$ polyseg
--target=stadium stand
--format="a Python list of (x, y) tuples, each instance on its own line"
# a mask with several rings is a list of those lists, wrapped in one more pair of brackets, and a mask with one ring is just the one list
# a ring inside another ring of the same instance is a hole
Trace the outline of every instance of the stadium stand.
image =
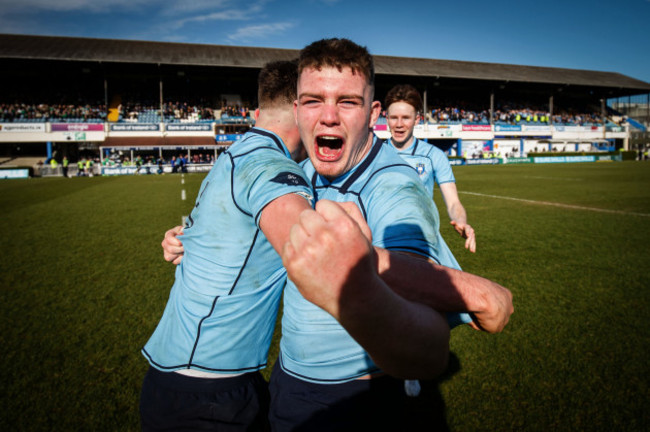
[[(14, 160), (21, 157), (60, 158), (65, 154), (72, 161), (86, 157), (104, 158), (99, 149), (110, 154), (124, 152), (119, 163), (139, 157), (169, 160), (178, 154), (177, 147), (190, 151), (190, 164), (202, 152), (214, 155), (253, 124), (252, 111), (256, 104), (256, 78), (260, 67), (268, 61), (294, 58), (299, 51), (246, 47), (0, 34), (0, 80), (11, 83), (0, 95), (0, 155)], [(422, 92), (428, 129), (425, 138), (444, 149), (466, 147), (481, 148), (499, 145), (511, 153), (512, 142), (519, 142), (518, 153), (540, 146), (528, 141), (531, 136), (541, 142), (577, 150), (590, 142), (609, 148), (626, 147), (628, 128), (650, 123), (650, 119), (640, 118), (628, 120), (626, 115), (614, 113), (603, 101), (650, 93), (650, 84), (617, 73), (472, 62), (461, 62), (429, 59), (376, 56), (376, 96), (380, 101), (389, 89), (400, 83), (410, 83)], [(386, 120), (380, 118), (377, 134), (387, 133)], [(577, 138), (558, 137), (559, 127), (568, 127), (560, 135), (568, 136), (570, 130)]]

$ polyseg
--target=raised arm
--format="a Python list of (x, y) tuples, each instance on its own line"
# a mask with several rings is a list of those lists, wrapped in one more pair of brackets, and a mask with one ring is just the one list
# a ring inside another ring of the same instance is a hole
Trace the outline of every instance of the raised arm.
[(289, 242), (284, 247), (282, 254), (284, 264), (289, 276), (305, 298), (330, 313), (369, 354), (380, 368), (391, 375), (404, 378), (428, 378), (438, 376), (446, 366), (448, 354), (449, 329), (445, 319), (432, 308), (407, 300), (393, 292), (377, 275), (373, 249), (357, 225), (340, 206), (329, 201), (318, 201), (315, 211), (304, 211), (300, 217), (300, 223), (292, 228)]

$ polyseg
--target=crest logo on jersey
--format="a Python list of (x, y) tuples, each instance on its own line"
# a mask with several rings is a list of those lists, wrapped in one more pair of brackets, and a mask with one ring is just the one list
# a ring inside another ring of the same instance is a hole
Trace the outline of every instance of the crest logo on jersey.
[(271, 180), (272, 182), (289, 185), (290, 186), (305, 186), (309, 187), (308, 183), (300, 176), (290, 172), (282, 172), (272, 179)]
[(417, 174), (421, 176), (425, 174), (426, 170), (425, 169), (425, 164), (421, 163), (417, 163), (415, 169), (416, 167)]

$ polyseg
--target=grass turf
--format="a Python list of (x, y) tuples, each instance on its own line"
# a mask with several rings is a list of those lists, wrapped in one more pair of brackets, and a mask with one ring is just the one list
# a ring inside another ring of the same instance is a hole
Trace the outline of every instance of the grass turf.
[[(445, 403), (444, 420), (451, 430), (649, 430), (650, 418), (645, 409), (649, 399), (650, 370), (645, 355), (650, 352), (648, 259), (650, 255), (650, 165), (639, 161), (624, 163), (454, 167), (461, 198), (477, 235), (478, 253), (468, 253), (448, 222), (438, 190), (435, 198), (441, 213), (441, 231), (464, 269), (498, 281), (513, 291), (516, 311), (503, 334), (485, 335), (463, 327), (452, 331), (450, 368), (440, 381), (424, 383), (423, 397), (415, 402), (419, 410), (434, 412), (434, 401)], [(162, 261), (159, 244), (166, 229), (177, 224), (190, 212), (203, 175), (167, 176), (8, 180), (0, 182), (0, 200), (6, 231), (0, 268), (0, 346), (4, 347), (0, 362), (0, 429), (5, 430), (138, 430), (138, 392), (148, 364), (139, 353), (161, 316), (173, 278), (174, 267)], [(560, 207), (505, 198), (560, 203), (584, 208)], [(271, 364), (277, 353), (277, 339), (272, 348)], [(613, 214), (583, 208), (621, 211)], [(181, 190), (186, 189), (188, 200), (181, 201)]]

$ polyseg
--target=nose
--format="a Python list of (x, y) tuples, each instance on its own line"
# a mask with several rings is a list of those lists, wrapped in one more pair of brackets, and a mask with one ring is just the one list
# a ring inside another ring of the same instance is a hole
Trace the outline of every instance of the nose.
[(340, 120), (339, 116), (338, 107), (334, 104), (327, 103), (323, 105), (323, 109), (320, 118), (321, 123), (325, 125), (334, 125), (339, 124)]

